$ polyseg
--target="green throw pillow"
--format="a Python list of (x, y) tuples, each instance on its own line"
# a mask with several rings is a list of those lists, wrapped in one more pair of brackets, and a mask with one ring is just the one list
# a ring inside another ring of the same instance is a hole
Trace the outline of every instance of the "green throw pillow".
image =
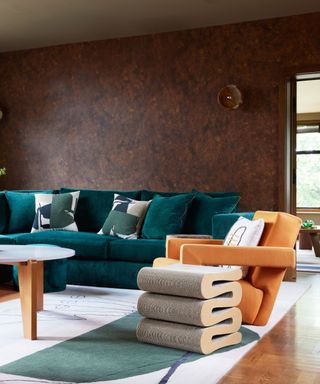
[(208, 196), (213, 197), (223, 197), (236, 196), (240, 197), (240, 194), (237, 192), (203, 192), (199, 191), (196, 189), (192, 189), (192, 193), (202, 193)]
[(141, 200), (147, 201), (148, 200), (152, 200), (154, 196), (158, 195), (164, 197), (169, 197), (176, 196), (182, 194), (187, 194), (191, 192), (160, 192), (148, 190), (142, 190), (141, 193)]
[(215, 214), (222, 213), (230, 213), (234, 211), (240, 199), (240, 196), (215, 197), (211, 197), (205, 194), (206, 193), (197, 192), (188, 213), (186, 221), (184, 228), (184, 232), (188, 234), (201, 234), (212, 235), (212, 218)]
[(78, 231), (78, 229), (74, 219), (75, 212), (76, 210), (80, 192), (76, 192), (61, 194), (35, 194), (35, 215), (31, 232), (35, 232), (51, 230), (57, 230)]
[(98, 233), (104, 235), (110, 235), (117, 236), (124, 239), (137, 239), (141, 228), (142, 223), (149, 205), (149, 201), (138, 201), (118, 194), (114, 194), (114, 200), (112, 208), (102, 228)]
[(142, 230), (142, 237), (149, 239), (165, 239), (168, 234), (178, 234), (182, 231), (189, 206), (194, 196), (193, 194), (182, 194), (177, 196), (167, 197), (156, 195), (152, 201), (146, 215)]
[(35, 192), (48, 193), (53, 193), (53, 190), (46, 190), (44, 191), (34, 191), (26, 192), (6, 191), (5, 193), (6, 197), (9, 208), (9, 220), (6, 232), (10, 234), (13, 233), (17, 233), (30, 232), (34, 218), (35, 204)]

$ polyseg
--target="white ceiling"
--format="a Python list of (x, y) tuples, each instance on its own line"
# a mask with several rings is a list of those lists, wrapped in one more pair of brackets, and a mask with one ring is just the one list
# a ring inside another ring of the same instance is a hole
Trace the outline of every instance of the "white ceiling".
[(152, 0), (0, 0), (0, 52), (33, 48), (70, 43), (139, 35), (188, 29), (291, 15), (307, 13), (320, 11), (320, 0), (314, 0)]
[(313, 113), (320, 112), (320, 80), (307, 80), (303, 81), (297, 81), (297, 113)]

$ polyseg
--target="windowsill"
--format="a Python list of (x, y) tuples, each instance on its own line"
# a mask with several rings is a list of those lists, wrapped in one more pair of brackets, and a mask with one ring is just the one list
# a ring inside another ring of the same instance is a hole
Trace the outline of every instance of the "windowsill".
[(296, 211), (296, 213), (307, 214), (320, 214), (320, 209), (318, 208), (297, 208)]

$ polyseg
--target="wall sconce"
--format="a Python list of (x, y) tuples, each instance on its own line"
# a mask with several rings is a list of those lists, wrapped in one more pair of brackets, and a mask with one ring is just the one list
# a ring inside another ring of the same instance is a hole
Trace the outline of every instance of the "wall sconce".
[(2, 108), (0, 108), (0, 119), (1, 121), (4, 115)]
[(238, 89), (236, 85), (230, 84), (220, 89), (217, 98), (219, 105), (228, 110), (233, 110), (239, 108), (239, 107), (243, 102), (242, 94), (240, 90)]

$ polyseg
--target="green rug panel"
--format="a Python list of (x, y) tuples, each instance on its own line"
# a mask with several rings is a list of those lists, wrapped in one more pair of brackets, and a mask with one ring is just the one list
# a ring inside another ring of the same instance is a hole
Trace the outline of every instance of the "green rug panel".
[[(187, 352), (138, 342), (135, 335), (135, 329), (141, 317), (136, 312), (97, 329), (84, 334), (0, 367), (0, 372), (9, 374), (56, 381), (64, 381), (76, 383), (113, 380), (145, 374), (170, 367)], [(243, 346), (259, 339), (258, 334), (243, 327), (240, 330), (243, 336), (242, 342), (236, 346), (228, 347), (214, 353), (219, 353)], [(203, 355), (192, 353), (188, 358), (188, 362), (200, 359)]]

